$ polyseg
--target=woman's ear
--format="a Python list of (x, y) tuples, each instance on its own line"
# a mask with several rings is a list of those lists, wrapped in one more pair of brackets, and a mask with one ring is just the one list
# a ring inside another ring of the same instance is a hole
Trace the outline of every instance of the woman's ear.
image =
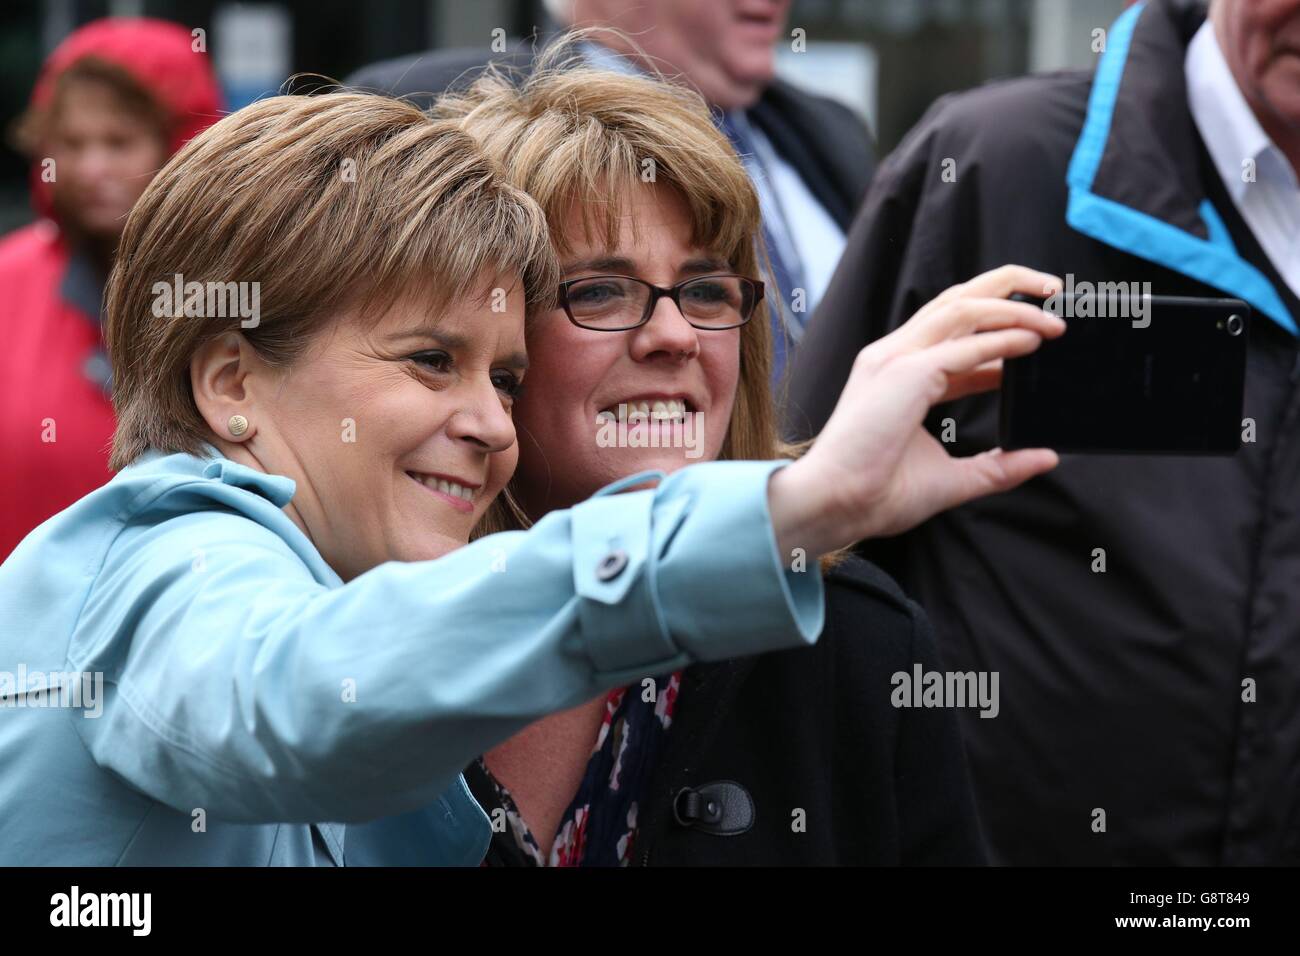
[(259, 417), (252, 385), (255, 377), (265, 372), (266, 367), (244, 336), (238, 332), (226, 332), (207, 342), (197, 350), (190, 363), (191, 388), (197, 408), (212, 432), (223, 442), (245, 442), (256, 434)]

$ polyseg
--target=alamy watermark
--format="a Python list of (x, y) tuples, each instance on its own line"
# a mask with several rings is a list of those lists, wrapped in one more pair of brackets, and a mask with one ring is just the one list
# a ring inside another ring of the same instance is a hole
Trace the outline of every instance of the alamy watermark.
[(891, 676), (891, 704), (897, 708), (956, 708), (979, 707), (981, 718), (995, 718), (1000, 711), (999, 690), (999, 672), (993, 671), (947, 672), (925, 671), (920, 663), (915, 663), (912, 672), (898, 671)]
[(241, 318), (241, 328), (256, 328), (260, 322), (260, 282), (185, 281), (182, 274), (176, 272), (171, 283), (163, 281), (155, 282), (151, 289), (154, 299), (151, 311), (155, 317), (220, 318)]
[(134, 936), (149, 936), (151, 931), (151, 893), (147, 892), (81, 892), (79, 885), (72, 885), (68, 893), (55, 893), (51, 898), (50, 925), (56, 927), (119, 927), (130, 928)]
[(66, 708), (83, 710), (82, 718), (99, 718), (103, 711), (103, 672), (73, 672), (28, 670), (26, 664), (19, 664), (17, 672), (0, 671), (0, 708)]
[(704, 412), (688, 412), (686, 403), (680, 400), (624, 402), (617, 405), (617, 414), (611, 410), (603, 410), (596, 415), (597, 445), (602, 448), (616, 447), (621, 448), (684, 448), (686, 458), (695, 459), (703, 455), (704, 423)]
[(1151, 282), (1076, 282), (1073, 274), (1066, 274), (1064, 289), (1052, 293), (1044, 302), (1043, 310), (1062, 318), (1120, 318), (1131, 319), (1133, 328), (1147, 328), (1150, 324)]

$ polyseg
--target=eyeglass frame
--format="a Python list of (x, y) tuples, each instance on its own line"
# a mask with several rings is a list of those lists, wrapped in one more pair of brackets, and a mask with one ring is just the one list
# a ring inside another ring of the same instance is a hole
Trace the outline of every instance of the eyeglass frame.
[[(606, 332), (629, 331), (647, 324), (659, 302), (663, 298), (669, 298), (682, 316), (692, 327), (705, 331), (722, 331), (743, 327), (752, 319), (765, 295), (764, 281), (733, 273), (712, 273), (692, 277), (669, 287), (662, 287), (633, 276), (618, 274), (605, 274), (579, 277), (561, 281), (558, 286), (557, 304), (564, 312), (572, 324), (589, 331)], [(599, 279), (621, 279), (635, 282), (650, 289), (651, 293), (642, 318), (636, 324), (615, 328), (596, 328), (580, 323), (572, 313), (567, 292), (572, 285)], [(736, 324), (724, 326), (700, 326), (690, 319), (682, 308), (679, 297), (681, 288), (688, 284), (712, 278), (735, 278), (750, 284), (753, 290), (753, 304), (748, 315)]]

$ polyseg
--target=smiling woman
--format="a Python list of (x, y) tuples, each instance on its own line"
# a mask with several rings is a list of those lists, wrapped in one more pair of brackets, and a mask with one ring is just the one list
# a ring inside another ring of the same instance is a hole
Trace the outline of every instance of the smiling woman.
[[(426, 122), (381, 98), (354, 96), (345, 104), (326, 96), (292, 103), (265, 101), (241, 112), (242, 121), (185, 153), (144, 197), (122, 240), (132, 251), (131, 267), (115, 273), (108, 291), (110, 355), (121, 369), (115, 390), (119, 417), (112, 464), (120, 469), (151, 447), (197, 453), (208, 440), (232, 461), (293, 479), (297, 490), (286, 512), (345, 581), (386, 560), (432, 559), (458, 546), (514, 470), (514, 432), (509, 413), (524, 367), (523, 317), (526, 301), (552, 295), (553, 267), (536, 211), (508, 187), (493, 181), (479, 158), (449, 125)], [(232, 331), (225, 316), (174, 307), (160, 322), (154, 287), (138, 278), (173, 273), (197, 284), (235, 280), (257, 284), (262, 305), (257, 325)], [(194, 210), (210, 210), (210, 228), (200, 235), (190, 231)], [(249, 428), (235, 440), (225, 425), (233, 414), (245, 415)]]
[[(564, 275), (556, 308), (541, 310), (529, 327), (530, 384), (514, 415), (521, 434), (519, 470), (489, 521), (525, 528), (613, 483), (680, 471), (693, 460), (777, 459), (801, 453), (778, 440), (768, 384), (774, 346), (758, 270), (759, 202), (744, 169), (699, 96), (656, 78), (599, 71), (572, 61), (561, 41), (522, 80), (490, 71), (464, 92), (444, 97), (435, 112), (457, 119), (546, 211)], [(474, 762), (466, 774), (482, 805), (501, 809), (511, 826), (495, 835), (489, 861), (509, 865), (944, 863), (978, 863), (983, 855), (954, 712), (904, 714), (891, 703), (891, 675), (938, 661), (926, 617), (884, 573), (856, 557), (824, 558), (826, 630), (817, 645), (740, 661), (670, 668), (532, 725)], [(841, 416), (840, 425), (858, 435), (900, 426), (882, 397)], [(919, 477), (924, 485), (960, 464), (916, 440), (918, 418), (877, 447), (909, 442), (930, 459)], [(970, 295), (1051, 279), (1024, 269), (973, 281)], [(819, 454), (851, 444), (845, 432), (830, 428), (795, 470)], [(817, 577), (819, 549), (788, 556)], [(934, 308), (918, 315), (909, 334), (944, 321)], [(829, 491), (863, 478), (850, 470), (834, 473)], [(986, 323), (1009, 305), (985, 301)], [(743, 592), (749, 582), (736, 578), (727, 587)], [(1051, 467), (1049, 454), (1030, 467)]]

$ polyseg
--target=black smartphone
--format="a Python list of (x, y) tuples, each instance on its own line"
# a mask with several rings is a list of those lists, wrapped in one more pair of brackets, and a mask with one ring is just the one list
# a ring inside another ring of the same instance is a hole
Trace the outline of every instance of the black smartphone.
[(1229, 455), (1240, 449), (1248, 331), (1251, 309), (1241, 300), (1184, 297), (1107, 295), (1091, 291), (1040, 298), (1017, 295), (1011, 298), (1035, 304), (1065, 319), (1068, 330), (1057, 339), (1045, 340), (1034, 353), (1004, 362), (999, 427), (1000, 445), (1005, 449), (1044, 447), (1062, 452), (1113, 454)]

